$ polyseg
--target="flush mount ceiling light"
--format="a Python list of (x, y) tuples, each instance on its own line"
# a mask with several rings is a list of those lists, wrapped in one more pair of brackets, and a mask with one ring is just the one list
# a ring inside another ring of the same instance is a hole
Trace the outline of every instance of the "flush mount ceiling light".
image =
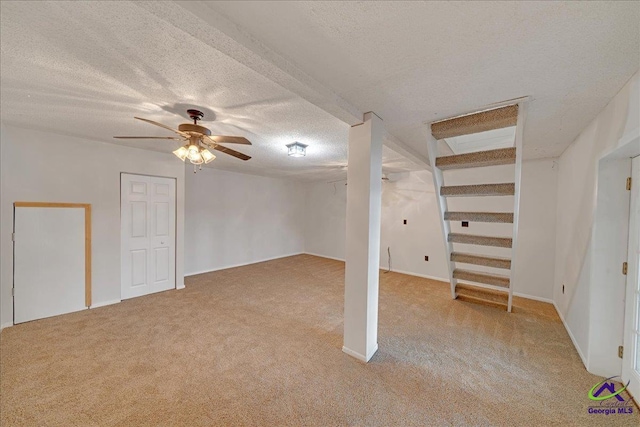
[(287, 145), (288, 151), (288, 156), (297, 157), (302, 157), (306, 156), (306, 149), (307, 145), (299, 143), (300, 142), (295, 142)]

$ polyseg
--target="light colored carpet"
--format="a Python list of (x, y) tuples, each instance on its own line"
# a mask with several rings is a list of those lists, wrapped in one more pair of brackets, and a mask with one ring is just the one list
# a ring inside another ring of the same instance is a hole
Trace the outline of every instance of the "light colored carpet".
[(600, 379), (586, 372), (552, 306), (516, 298), (513, 313), (450, 299), (448, 286), (434, 281), (393, 273), (381, 274), (379, 350), (368, 365), (341, 353), (344, 263), (306, 255), (302, 255), (187, 278), (187, 288), (124, 301), (120, 304), (19, 325), (1, 331), (1, 421), (3, 426), (131, 426), (142, 425), (183, 426), (234, 425), (270, 426), (337, 425), (483, 425), (533, 426), (640, 425), (638, 415), (588, 415), (587, 391)]

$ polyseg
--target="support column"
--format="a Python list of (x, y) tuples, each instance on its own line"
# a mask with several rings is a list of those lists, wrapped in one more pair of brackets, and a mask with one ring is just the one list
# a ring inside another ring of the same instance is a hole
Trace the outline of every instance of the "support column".
[(366, 113), (362, 124), (351, 127), (349, 134), (349, 144), (347, 178), (346, 253), (344, 324), (344, 352), (358, 359), (367, 362), (378, 349), (377, 341), (380, 239), (383, 126), (382, 120), (373, 113)]

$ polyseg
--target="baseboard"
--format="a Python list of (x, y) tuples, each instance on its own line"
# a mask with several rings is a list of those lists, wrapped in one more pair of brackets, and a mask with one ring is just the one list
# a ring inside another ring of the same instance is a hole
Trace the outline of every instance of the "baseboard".
[(554, 304), (553, 300), (551, 299), (535, 296), (522, 293), (514, 292), (513, 295), (522, 298), (538, 301), (551, 304)]
[(185, 289), (187, 287), (183, 284), (179, 285), (177, 285), (176, 287), (176, 291), (177, 290)]
[(184, 277), (187, 277), (207, 273), (239, 267), (255, 264), (293, 256), (304, 254), (304, 252), (298, 252), (284, 255), (280, 255), (273, 257), (262, 259), (241, 263), (225, 266), (217, 268), (188, 273), (186, 273)]
[(112, 300), (103, 302), (95, 303), (97, 304), (93, 304), (88, 308), (92, 309), (110, 305), (116, 304), (121, 302), (120, 298), (116, 300)]
[(345, 260), (340, 258), (328, 256), (310, 252), (304, 252), (304, 254), (310, 255), (318, 257), (330, 259), (338, 261), (345, 262)]
[[(428, 275), (417, 273), (401, 270), (393, 269), (392, 272), (428, 279), (441, 282), (449, 287), (449, 279), (435, 276)], [(553, 300), (551, 299), (540, 297), (522, 293), (514, 292), (513, 295), (522, 298), (543, 302), (551, 304), (554, 304)], [(305, 252), (305, 254), (334, 260), (344, 262), (346, 260), (338, 258), (319, 254), (310, 252)], [(483, 287), (481, 284), (477, 284), (474, 286)], [(381, 271), (388, 271), (383, 268), (381, 268)]]
[(579, 347), (576, 340), (573, 335), (564, 318), (561, 312), (554, 301), (552, 301), (552, 303), (568, 334), (570, 338), (586, 369), (587, 369), (587, 362), (585, 357)]
[(342, 351), (347, 354), (357, 359), (366, 363), (370, 360), (373, 355), (377, 352), (378, 348), (378, 344), (376, 344), (375, 347), (371, 353), (366, 357), (363, 355), (344, 346), (343, 345)]
[(13, 322), (8, 322), (0, 325), (0, 330), (4, 329), (8, 327), (14, 326)]
[[(442, 282), (448, 286), (449, 286), (449, 279), (433, 276), (417, 273), (410, 272), (402, 270), (400, 270), (394, 269), (390, 271), (393, 272), (417, 277), (424, 278), (437, 281)], [(387, 270), (383, 268), (381, 270), (385, 271), (385, 272), (389, 270)]]

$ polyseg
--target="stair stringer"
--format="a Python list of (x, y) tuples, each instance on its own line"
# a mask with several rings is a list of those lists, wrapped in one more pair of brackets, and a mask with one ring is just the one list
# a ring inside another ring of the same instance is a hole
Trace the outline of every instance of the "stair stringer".
[(457, 280), (453, 276), (453, 272), (456, 267), (454, 261), (451, 261), (451, 254), (453, 251), (453, 244), (448, 241), (448, 237), (451, 232), (450, 223), (444, 220), (445, 213), (448, 209), (447, 201), (446, 197), (440, 194), (440, 189), (443, 185), (444, 181), (442, 170), (436, 167), (437, 149), (437, 142), (431, 131), (431, 125), (429, 125), (427, 140), (428, 155), (432, 174), (437, 203), (440, 213), (439, 217), (443, 234), (443, 239), (446, 251), (446, 257), (448, 268), (452, 299), (456, 299), (456, 290)]
[(520, 204), (521, 175), (522, 167), (524, 126), (526, 118), (527, 106), (527, 102), (520, 102), (518, 105), (518, 112), (515, 137), (516, 157), (514, 183), (515, 183), (512, 240), (511, 257), (511, 267), (509, 275), (510, 281), (507, 312), (512, 312), (513, 289), (515, 281), (516, 261), (516, 253), (518, 238), (519, 208)]
[[(522, 160), (522, 150), (524, 130), (524, 125), (526, 114), (528, 96), (511, 105), (518, 105), (515, 140), (516, 155), (514, 181), (514, 201), (511, 258), (511, 267), (509, 273), (508, 302), (507, 311), (512, 312), (513, 293), (515, 273), (518, 229)], [(427, 139), (427, 146), (437, 203), (440, 213), (440, 219), (445, 245), (452, 299), (456, 299), (456, 293), (457, 279), (453, 277), (453, 273), (456, 268), (455, 262), (450, 260), (453, 246), (448, 237), (451, 232), (450, 221), (445, 219), (445, 214), (448, 210), (447, 197), (442, 195), (440, 190), (444, 183), (444, 177), (441, 169), (436, 166), (438, 140), (432, 134), (431, 124), (429, 124)], [(486, 285), (473, 285), (481, 288), (493, 288)]]

